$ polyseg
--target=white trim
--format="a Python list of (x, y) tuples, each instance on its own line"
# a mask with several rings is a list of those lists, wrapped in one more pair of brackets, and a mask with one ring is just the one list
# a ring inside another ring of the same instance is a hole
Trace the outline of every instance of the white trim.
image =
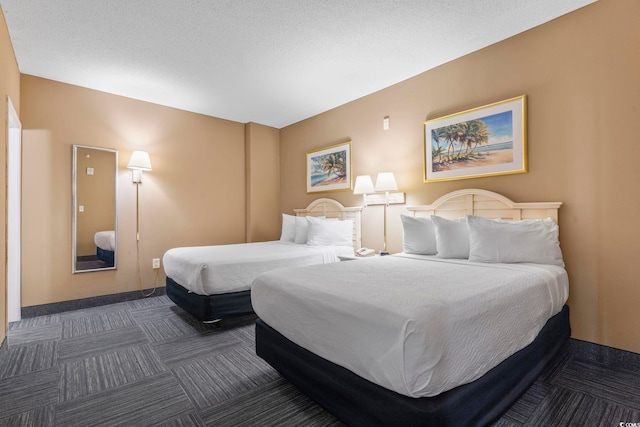
[(22, 154), (21, 145), (22, 125), (9, 96), (7, 98), (7, 155), (6, 159), (7, 171), (6, 227), (7, 245), (7, 318), (9, 322), (19, 321), (21, 317), (21, 174)]

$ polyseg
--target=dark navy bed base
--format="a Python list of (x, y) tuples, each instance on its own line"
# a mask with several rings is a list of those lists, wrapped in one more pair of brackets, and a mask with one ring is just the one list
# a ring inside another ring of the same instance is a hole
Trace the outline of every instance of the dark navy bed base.
[(97, 246), (97, 250), (96, 254), (98, 259), (103, 261), (111, 266), (114, 266), (115, 255), (114, 251), (105, 250)]
[(201, 295), (190, 292), (167, 276), (166, 281), (166, 294), (174, 303), (201, 321), (212, 321), (230, 317), (239, 316), (253, 313), (250, 290), (238, 292), (210, 295)]
[(434, 397), (414, 398), (404, 396), (367, 381), (348, 370), (326, 360), (291, 342), (260, 319), (256, 323), (256, 353), (274, 367), (287, 379), (328, 411), (348, 425), (421, 426), (483, 426), (496, 419), (516, 401), (531, 385), (570, 337), (569, 308), (565, 305), (562, 311), (550, 319), (532, 343), (507, 359), (474, 382), (463, 385)]

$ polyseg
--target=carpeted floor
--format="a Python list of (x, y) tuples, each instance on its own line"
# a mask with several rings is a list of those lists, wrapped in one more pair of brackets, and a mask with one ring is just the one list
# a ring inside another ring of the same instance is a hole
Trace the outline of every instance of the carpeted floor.
[(79, 271), (98, 269), (107, 268), (113, 268), (113, 263), (110, 264), (104, 261), (99, 259), (94, 254), (89, 256), (78, 256), (76, 263), (76, 270)]
[[(173, 304), (165, 295), (89, 309), (31, 318), (11, 324), (7, 338), (0, 350), (0, 426), (7, 426), (278, 426), (336, 426), (342, 424), (284, 380), (254, 353), (254, 320), (252, 316), (226, 321), (219, 327), (199, 323)], [(576, 360), (567, 345), (566, 351), (494, 426), (618, 425), (622, 423), (640, 422), (640, 373), (621, 370), (614, 370)]]

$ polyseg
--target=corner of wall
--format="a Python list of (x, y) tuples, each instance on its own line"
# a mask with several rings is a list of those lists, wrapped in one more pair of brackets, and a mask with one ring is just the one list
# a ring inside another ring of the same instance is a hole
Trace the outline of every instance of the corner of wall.
[[(20, 73), (3, 12), (0, 8), (0, 101), (2, 105), (0, 112), (2, 116), (0, 120), (0, 142), (3, 147), (0, 151), (0, 186), (3, 190), (0, 196), (0, 223), (6, 223), (6, 161), (7, 139), (7, 98), (10, 97), (19, 115), (20, 109)], [(1, 245), (0, 250), (0, 291), (0, 342), (4, 341), (8, 327), (8, 313), (6, 296), (7, 292), (6, 273), (6, 245)], [(6, 231), (4, 227), (0, 232), (1, 237), (6, 243)]]
[(247, 242), (274, 240), (279, 237), (280, 227), (279, 219), (280, 207), (280, 134), (278, 129), (255, 123), (246, 123), (245, 128), (246, 194), (246, 236)]

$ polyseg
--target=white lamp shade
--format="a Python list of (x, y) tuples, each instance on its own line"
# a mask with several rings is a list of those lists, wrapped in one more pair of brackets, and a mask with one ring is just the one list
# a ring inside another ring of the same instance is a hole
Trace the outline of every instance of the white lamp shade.
[(150, 160), (149, 153), (144, 151), (134, 151), (129, 162), (127, 168), (137, 170), (152, 171), (152, 168)]
[(357, 176), (354, 188), (354, 195), (365, 194), (369, 194), (374, 193), (374, 186), (370, 175), (366, 175), (364, 176)]
[(375, 187), (375, 191), (382, 192), (395, 191), (398, 189), (396, 181), (393, 173), (389, 172), (385, 172), (383, 173), (379, 173), (377, 177)]

